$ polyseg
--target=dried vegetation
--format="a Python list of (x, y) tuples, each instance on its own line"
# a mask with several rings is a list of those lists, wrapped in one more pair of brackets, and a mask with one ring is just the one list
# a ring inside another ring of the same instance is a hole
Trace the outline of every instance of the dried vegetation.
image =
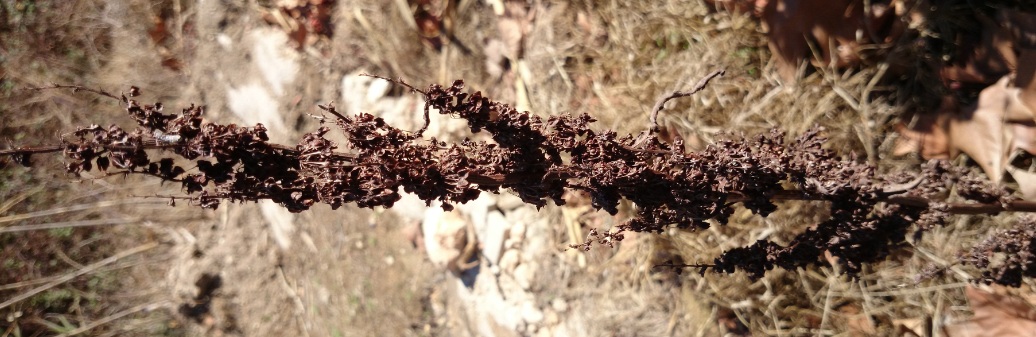
[[(610, 229), (592, 229), (587, 243), (613, 245), (632, 232), (664, 233), (649, 264), (700, 269), (659, 283), (695, 290), (691, 296), (715, 306), (715, 316), (729, 332), (792, 333), (914, 333), (931, 329), (933, 316), (956, 316), (945, 309), (962, 303), (964, 282), (980, 281), (1018, 287), (1031, 282), (1036, 244), (1031, 218), (997, 217), (1010, 228), (1002, 232), (990, 229), (996, 222), (959, 214), (1033, 211), (1033, 204), (1008, 193), (1015, 189), (1027, 196), (1028, 183), (1014, 173), (1017, 184), (1007, 189), (996, 183), (1012, 161), (998, 154), (1026, 146), (997, 148), (989, 161), (964, 146), (968, 137), (1002, 136), (1004, 128), (970, 129), (957, 138), (956, 150), (929, 150), (938, 128), (910, 123), (899, 126), (912, 147), (929, 158), (959, 150), (970, 155), (993, 181), (944, 161), (930, 161), (904, 169), (921, 161), (891, 159), (881, 152), (890, 148), (885, 136), (896, 124), (889, 118), (906, 107), (923, 110), (932, 99), (908, 100), (893, 89), (915, 85), (889, 74), (891, 63), (870, 59), (877, 66), (845, 70), (834, 49), (821, 48), (812, 75), (799, 79), (798, 64), (810, 52), (771, 50), (781, 59), (768, 66), (755, 23), (746, 17), (692, 9), (591, 3), (556, 7), (530, 6), (508, 11), (526, 44), (555, 39), (564, 31), (572, 42), (559, 49), (522, 48), (505, 52), (513, 70), (502, 72), (497, 80), (518, 85), (500, 94), (552, 117), (539, 117), (466, 90), (462, 81), (419, 89), (396, 83), (424, 96), (427, 111), (466, 120), (474, 139), (448, 143), (396, 128), (371, 115), (344, 116), (328, 104), (320, 124), (334, 124), (348, 141), (343, 145), (324, 137), (333, 130), (323, 125), (294, 145), (269, 144), (263, 125), (245, 127), (202, 120), (203, 106), (194, 106), (169, 114), (161, 104), (145, 105), (134, 100), (135, 89), (121, 96), (99, 92), (119, 101), (138, 126), (137, 130), (96, 126), (82, 127), (64, 136), (60, 147), (15, 149), (3, 152), (24, 165), (39, 152), (65, 152), (69, 173), (98, 170), (107, 175), (147, 175), (179, 183), (188, 195), (163, 197), (213, 209), (223, 201), (272, 200), (295, 212), (322, 202), (336, 208), (352, 202), (361, 207), (392, 206), (403, 191), (448, 204), (472, 200), (480, 193), (510, 190), (530, 205), (565, 204), (567, 190), (582, 193), (594, 208), (619, 214), (624, 199), (636, 205), (630, 219)], [(673, 83), (695, 79), (716, 67), (728, 68), (728, 75), (690, 100), (674, 100), (659, 121), (648, 121), (650, 104)], [(390, 73), (406, 74), (399, 49), (381, 59)], [(422, 38), (464, 44), (442, 25)], [(926, 33), (922, 29), (868, 43), (902, 45), (905, 40)], [(737, 281), (743, 275), (717, 276), (706, 272), (743, 273), (757, 282), (746, 286)], [(761, 135), (750, 139), (723, 134), (722, 129)], [(773, 84), (798, 81), (790, 93)], [(789, 142), (782, 131), (766, 132), (776, 125), (796, 138)], [(780, 32), (770, 20), (770, 41)], [(529, 95), (525, 87), (542, 89), (546, 93)], [(783, 78), (768, 77), (772, 66)], [(590, 127), (599, 118), (606, 127)], [(491, 141), (473, 135), (487, 133)]]

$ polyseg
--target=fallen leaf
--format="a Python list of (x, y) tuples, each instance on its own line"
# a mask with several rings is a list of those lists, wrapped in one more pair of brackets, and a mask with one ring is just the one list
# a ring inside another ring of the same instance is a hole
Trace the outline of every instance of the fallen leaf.
[[(1021, 62), (1017, 68), (1015, 79), (1015, 86), (1020, 88), (1018, 99), (1022, 106), (1026, 107), (1031, 111), (1036, 111), (1036, 62)], [(1019, 59), (1026, 60), (1036, 60), (1036, 46), (1029, 48), (1020, 48)], [(1036, 35), (1036, 31), (1031, 33)]]
[(1036, 199), (1036, 173), (1031, 172), (1012, 166), (1008, 166), (1007, 170), (1011, 175), (1014, 180), (1018, 183), (1020, 191), (1025, 199), (1032, 200)]
[(897, 319), (893, 320), (893, 325), (898, 336), (925, 336), (925, 332), (926, 320), (919, 318), (911, 318), (909, 319)]
[(958, 113), (959, 108), (955, 99), (946, 95), (940, 108), (934, 113), (921, 115), (909, 126), (903, 122), (896, 126), (896, 131), (899, 135), (893, 150), (893, 155), (899, 156), (911, 154), (917, 154), (926, 159), (948, 159), (950, 152), (950, 141), (947, 129), (950, 118)]
[(990, 287), (992, 291), (983, 290), (973, 286), (970, 286), (964, 291), (974, 312), (974, 316), (965, 321), (959, 323), (948, 325), (943, 329), (946, 335), (952, 337), (964, 336), (973, 337), (1032, 337), (1036, 331), (1036, 307), (1021, 297), (1009, 294), (1000, 286)]
[[(755, 9), (766, 28), (769, 47), (776, 62), (778, 73), (788, 83), (796, 81), (798, 65), (809, 58), (815, 66), (824, 67), (831, 65), (837, 68), (843, 68), (861, 63), (860, 53), (862, 45), (887, 43), (895, 39), (891, 34), (898, 34), (903, 31), (897, 27), (906, 24), (896, 18), (901, 14), (896, 10), (887, 10), (891, 6), (896, 9), (896, 4), (871, 4), (870, 10), (865, 10), (859, 1), (847, 0), (772, 0), (755, 2)], [(746, 1), (715, 1), (715, 5), (735, 9), (748, 6)], [(879, 27), (890, 27), (887, 31), (881, 33)], [(812, 58), (815, 49), (817, 59)]]
[[(992, 182), (999, 182), (1004, 173), (1007, 159), (1010, 154), (1013, 134), (1006, 124), (1012, 121), (1008, 117), (1011, 91), (1017, 89), (1007, 88), (1010, 79), (1006, 76), (995, 84), (983, 90), (980, 94), (977, 104), (964, 108), (959, 116), (950, 120), (949, 131), (950, 147), (950, 158), (956, 157), (958, 151), (968, 154), (983, 170)], [(1022, 116), (1011, 116), (1017, 118)]]
[(978, 164), (992, 181), (1000, 181), (1007, 169), (1008, 159), (1012, 152), (1019, 149), (1036, 155), (1036, 112), (1024, 105), (1019, 96), (1021, 89), (1010, 86), (1011, 76), (1005, 76), (995, 84), (984, 89), (980, 94), (978, 102), (968, 107), (958, 108), (955, 98), (947, 97), (937, 113), (920, 117), (912, 127), (898, 126), (897, 131), (901, 137), (893, 151), (896, 156), (914, 152), (927, 159), (953, 158), (963, 152)]
[(851, 303), (842, 306), (837, 309), (839, 312), (847, 318), (847, 335), (852, 336), (872, 336), (878, 333), (874, 320), (862, 310), (862, 307), (856, 303)]

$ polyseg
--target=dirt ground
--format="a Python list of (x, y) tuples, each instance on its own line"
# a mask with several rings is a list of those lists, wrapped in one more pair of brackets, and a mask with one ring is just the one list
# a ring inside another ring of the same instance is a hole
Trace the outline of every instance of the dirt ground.
[[(148, 206), (120, 204), (83, 218), (126, 218), (126, 224), (99, 230), (112, 245), (97, 257), (132, 251), (107, 293), (125, 295), (100, 299), (99, 317), (118, 317), (111, 322), (83, 318), (65, 329), (39, 329), (38, 335), (297, 336), (677, 336), (895, 334), (908, 324), (948, 325), (969, 313), (963, 291), (969, 278), (952, 273), (919, 283), (913, 277), (925, 266), (954, 258), (964, 240), (977, 238), (988, 224), (968, 218), (932, 231), (910, 249), (910, 255), (868, 271), (858, 280), (848, 280), (830, 268), (774, 272), (753, 283), (743, 275), (702, 275), (655, 267), (670, 261), (696, 262), (764, 237), (785, 238), (824, 217), (809, 203), (790, 203), (765, 220), (740, 211), (729, 224), (700, 233), (672, 232), (656, 235), (630, 235), (616, 248), (598, 247), (588, 253), (566, 248), (583, 240), (590, 228), (608, 229), (622, 221), (631, 206), (625, 205), (617, 217), (592, 211), (586, 199), (574, 194), (565, 207), (550, 206), (538, 211), (507, 194), (486, 196), (449, 213), (410, 199), (389, 210), (322, 207), (295, 215), (273, 204), (225, 204), (215, 211), (203, 211), (182, 203), (173, 208), (143, 195), (176, 195), (177, 187), (113, 178), (88, 180), (66, 192), (59, 167), (48, 176), (10, 180), (2, 191), (8, 200), (36, 186), (53, 187), (61, 196), (0, 209), (0, 216), (65, 207), (85, 198), (100, 202), (125, 199)], [(23, 64), (4, 63), (9, 78), (27, 79), (17, 85), (43, 85), (62, 80), (117, 92), (135, 84), (145, 92), (142, 101), (162, 101), (169, 110), (204, 103), (210, 120), (268, 127), (273, 143), (292, 144), (317, 126), (318, 105), (333, 101), (347, 113), (370, 112), (403, 129), (420, 127), (420, 97), (361, 73), (401, 78), (418, 86), (464, 79), (470, 88), (541, 115), (588, 112), (599, 120), (597, 127), (637, 133), (647, 125), (647, 113), (658, 96), (689, 86), (715, 68), (728, 71), (698, 96), (672, 102), (662, 123), (697, 148), (731, 134), (755, 134), (777, 126), (795, 135), (816, 124), (826, 126), (836, 150), (854, 151), (892, 168), (917, 163), (886, 157), (888, 122), (898, 109), (886, 100), (851, 100), (845, 97), (863, 97), (873, 70), (841, 74), (816, 73), (793, 91), (776, 79), (758, 24), (746, 17), (710, 12), (698, 1), (639, 2), (458, 0), (444, 8), (420, 6), (421, 1), (160, 1), (122, 0), (83, 2), (81, 22), (110, 32), (103, 49), (84, 54), (96, 58), (91, 73), (57, 78), (10, 70)], [(57, 107), (93, 107), (99, 103), (88, 95), (44, 91), (7, 98), (71, 102)], [(48, 123), (52, 135), (85, 123), (107, 124), (119, 114), (117, 106), (100, 104), (107, 112)], [(444, 140), (467, 138), (465, 124), (441, 116), (434, 119), (428, 133)], [(457, 251), (456, 233), (473, 233), (480, 250), (468, 257)], [(14, 308), (0, 324), (0, 336), (16, 336), (14, 326), (49, 326), (19, 321)], [(29, 2), (4, 1), (8, 18)], [(26, 141), (5, 127), (3, 138), (16, 144)], [(41, 2), (39, 10), (71, 9)], [(430, 16), (414, 15), (425, 7)], [(30, 174), (5, 170), (10, 176)]]

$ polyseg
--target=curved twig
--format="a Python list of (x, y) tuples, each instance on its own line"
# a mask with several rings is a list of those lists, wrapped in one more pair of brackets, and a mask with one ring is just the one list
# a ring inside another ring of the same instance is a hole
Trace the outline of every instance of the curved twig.
[(650, 131), (653, 133), (659, 132), (659, 128), (657, 122), (657, 115), (664, 108), (664, 104), (673, 99), (692, 95), (704, 89), (712, 79), (725, 74), (725, 70), (721, 69), (712, 72), (703, 78), (689, 91), (676, 91), (666, 96), (661, 98), (655, 103), (650, 116)]
[(420, 93), (427, 99), (424, 107), (423, 114), (424, 125), (417, 131), (414, 133), (420, 138), (430, 125), (430, 105), (427, 101), (428, 96), (427, 92), (414, 87), (406, 82), (401, 78), (393, 79), (381, 76), (364, 73), (360, 76), (364, 76), (376, 78), (384, 80), (406, 87), (412, 92)]

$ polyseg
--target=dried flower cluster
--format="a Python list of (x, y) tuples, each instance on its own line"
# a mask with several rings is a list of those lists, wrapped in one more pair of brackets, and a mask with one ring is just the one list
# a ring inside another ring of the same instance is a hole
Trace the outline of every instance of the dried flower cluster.
[[(787, 143), (778, 130), (754, 138), (722, 141), (697, 152), (687, 152), (681, 139), (666, 144), (650, 130), (634, 136), (590, 129), (593, 117), (564, 115), (541, 118), (465, 90), (461, 80), (448, 87), (433, 85), (422, 91), (398, 81), (426, 98), (426, 122), (431, 111), (466, 120), (472, 133), (488, 133), (492, 141), (467, 140), (450, 144), (390, 126), (370, 113), (344, 117), (333, 105), (320, 107), (333, 116), (333, 125), (349, 139), (341, 145), (325, 137), (333, 129), (326, 125), (304, 136), (296, 146), (271, 145), (261, 124), (249, 128), (203, 121), (204, 107), (193, 105), (175, 114), (164, 114), (162, 104), (142, 105), (131, 98), (140, 93), (135, 87), (122, 97), (94, 91), (120, 100), (140, 128), (129, 132), (116, 126), (82, 128), (63, 137), (60, 149), (69, 160), (67, 170), (73, 174), (96, 169), (108, 175), (143, 174), (181, 183), (187, 197), (169, 197), (207, 208), (216, 208), (223, 201), (272, 200), (297, 213), (321, 202), (335, 208), (351, 202), (361, 207), (392, 206), (404, 190), (428, 202), (441, 201), (444, 208), (475, 199), (480, 193), (510, 190), (530, 205), (562, 204), (565, 189), (586, 192), (595, 208), (615, 214), (621, 198), (636, 204), (636, 215), (611, 232), (595, 233), (579, 248), (589, 248), (592, 243), (609, 244), (622, 239), (623, 231), (660, 232), (672, 226), (695, 230), (726, 222), (737, 204), (764, 217), (777, 209), (779, 200), (819, 200), (830, 206), (830, 218), (798, 235), (786, 245), (764, 240), (723, 253), (711, 263), (692, 266), (729, 273), (740, 269), (755, 278), (776, 267), (788, 269), (825, 262), (825, 252), (834, 257), (846, 273), (858, 272), (864, 263), (882, 261), (914, 225), (921, 230), (942, 222), (948, 213), (989, 213), (1036, 210), (1036, 204), (1014, 200), (993, 185), (980, 183), (943, 163), (931, 162), (915, 180), (901, 175), (891, 182), (876, 176), (874, 167), (824, 149), (823, 129), (816, 128)], [(1005, 240), (993, 239), (981, 251), (1010, 252), (1026, 250), (1031, 253), (992, 267), (980, 254), (965, 260), (987, 270), (987, 281), (1015, 285), (1019, 270), (1033, 270), (1032, 241), (1036, 235), (1032, 230), (1017, 230)], [(979, 203), (949, 204), (934, 202), (933, 195), (948, 188), (947, 184), (958, 184), (961, 196)], [(0, 151), (27, 165), (31, 154), (55, 151), (51, 148), (24, 148)], [(157, 149), (174, 154), (178, 159), (153, 157)]]
[(982, 270), (983, 282), (1001, 284), (1016, 287), (1020, 286), (1023, 278), (1036, 278), (1036, 218), (1030, 215), (1022, 218), (1017, 224), (1007, 231), (993, 234), (972, 249), (970, 253), (965, 256), (964, 260)]

